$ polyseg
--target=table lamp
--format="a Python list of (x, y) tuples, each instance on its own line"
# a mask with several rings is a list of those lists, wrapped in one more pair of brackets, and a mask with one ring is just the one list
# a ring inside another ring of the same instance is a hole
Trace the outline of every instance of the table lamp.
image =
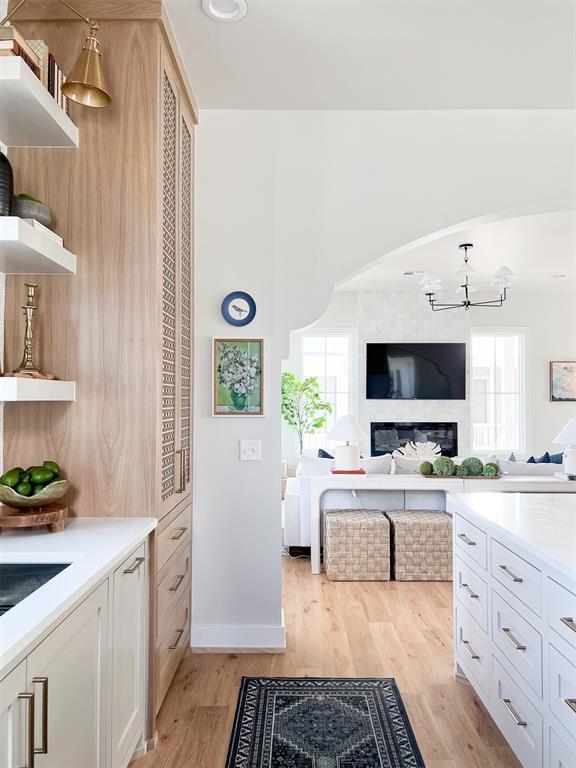
[(576, 419), (570, 419), (561, 431), (556, 437), (553, 442), (555, 444), (565, 444), (567, 446), (564, 452), (564, 472), (568, 475), (576, 479)]
[(337, 446), (334, 451), (335, 459), (334, 470), (342, 472), (354, 472), (361, 469), (361, 464), (360, 449), (359, 445), (350, 445), (367, 439), (367, 436), (355, 419), (351, 415), (346, 415), (339, 419), (327, 435), (328, 441), (345, 441), (345, 445)]

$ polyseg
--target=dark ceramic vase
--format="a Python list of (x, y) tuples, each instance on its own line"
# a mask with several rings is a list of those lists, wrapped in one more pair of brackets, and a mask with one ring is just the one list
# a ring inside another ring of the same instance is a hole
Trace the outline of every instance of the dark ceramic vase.
[(14, 189), (13, 186), (13, 174), (11, 165), (7, 157), (0, 151), (0, 216), (8, 216), (11, 214)]

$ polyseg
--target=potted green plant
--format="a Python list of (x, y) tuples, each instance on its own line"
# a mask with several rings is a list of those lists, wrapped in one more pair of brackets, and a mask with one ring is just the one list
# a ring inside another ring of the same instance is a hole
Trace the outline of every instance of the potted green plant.
[(314, 433), (325, 426), (327, 415), (333, 412), (330, 403), (322, 400), (318, 381), (316, 377), (309, 377), (301, 381), (292, 373), (284, 372), (282, 376), (281, 401), (281, 410), (283, 419), (297, 434), (299, 442), (300, 453), (302, 453), (305, 435)]

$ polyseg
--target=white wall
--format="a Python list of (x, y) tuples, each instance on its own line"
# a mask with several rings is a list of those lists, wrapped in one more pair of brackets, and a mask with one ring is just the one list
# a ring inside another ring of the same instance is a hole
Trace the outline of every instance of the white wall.
[[(468, 312), (453, 311), (434, 313), (430, 310), (416, 284), (413, 291), (336, 292), (328, 308), (312, 329), (342, 327), (342, 321), (356, 332), (358, 343), (356, 366), (358, 373), (358, 396), (356, 410), (360, 423), (369, 436), (372, 421), (454, 421), (458, 422), (460, 455), (471, 454), (470, 401), (389, 401), (365, 400), (366, 343), (382, 341), (431, 342), (437, 341), (467, 342), (472, 328), (506, 328), (523, 329), (526, 334), (526, 452), (537, 455), (554, 448), (552, 440), (569, 418), (576, 418), (576, 403), (550, 403), (549, 376), (550, 360), (576, 360), (576, 293), (534, 293), (510, 291), (508, 302), (498, 310), (473, 309)], [(300, 361), (296, 354), (303, 331), (291, 333), (291, 356), (284, 364), (285, 369), (300, 374)], [(294, 446), (289, 430), (283, 429), (283, 456), (294, 460)], [(367, 443), (361, 447), (367, 453), (370, 447)]]
[[(279, 376), (281, 360), (288, 352), (288, 330), (309, 325), (321, 316), (330, 300), (334, 283), (405, 243), (456, 223), (503, 210), (545, 207), (573, 195), (573, 117), (566, 112), (517, 111), (338, 112), (246, 111), (203, 111), (198, 132), (196, 259), (196, 482), (195, 487), (193, 645), (202, 646), (282, 645), (279, 470), (280, 456)], [(265, 390), (266, 418), (211, 418), (211, 336), (236, 334), (218, 314), (222, 297), (233, 288), (251, 291), (259, 307), (256, 321), (237, 335), (266, 337), (267, 376)], [(262, 462), (239, 463), (237, 442), (244, 437), (262, 440)]]

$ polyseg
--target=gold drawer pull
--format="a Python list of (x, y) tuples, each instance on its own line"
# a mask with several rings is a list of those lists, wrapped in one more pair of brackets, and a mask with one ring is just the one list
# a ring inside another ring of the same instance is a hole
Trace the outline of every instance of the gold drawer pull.
[(177, 632), (177, 638), (174, 644), (169, 646), (168, 647), (169, 650), (175, 650), (177, 647), (183, 635), (185, 630), (183, 629), (178, 629)]
[(518, 642), (511, 633), (510, 629), (505, 627), (501, 627), (500, 631), (511, 643), (515, 649), (515, 650), (524, 651), (526, 650), (526, 646)]
[(507, 578), (516, 583), (523, 583), (523, 578), (519, 577), (514, 574), (504, 565), (497, 565), (498, 568)]
[(34, 755), (35, 754), (34, 743), (35, 725), (34, 721), (35, 699), (35, 694), (24, 692), (18, 694), (18, 699), (26, 702), (27, 712), (26, 753), (27, 751), (25, 768), (34, 768), (34, 764), (35, 760)]
[(467, 535), (463, 533), (456, 534), (463, 542), (469, 546), (477, 545), (476, 544), (476, 542), (470, 539)]
[(175, 493), (178, 494), (183, 493), (185, 489), (184, 476), (184, 449), (176, 449), (173, 454), (179, 456), (179, 470), (177, 474), (174, 470), (174, 478), (178, 477), (179, 486), (175, 489)]
[(185, 575), (178, 575), (176, 579), (174, 586), (170, 587), (169, 591), (173, 592), (177, 592), (182, 583), (185, 578)]
[(187, 527), (179, 527), (176, 532), (171, 538), (171, 539), (176, 541), (180, 540), (187, 530)]
[(572, 617), (564, 617), (559, 620), (570, 629), (575, 632), (576, 632), (576, 623)]
[(141, 566), (145, 561), (145, 558), (141, 557), (137, 557), (135, 560), (134, 564), (128, 568), (124, 569), (124, 574), (132, 574), (136, 572)]
[(507, 698), (500, 698), (500, 700), (507, 710), (517, 725), (521, 727), (527, 727), (527, 722), (520, 719), (519, 715), (515, 711), (511, 704), (511, 700)]
[(571, 698), (567, 698), (563, 700), (573, 712), (576, 713), (576, 699)]
[(461, 640), (461, 642), (464, 646), (470, 657), (475, 660), (479, 660), (480, 656), (476, 653), (474, 651), (470, 645), (469, 641), (463, 640)]
[(478, 594), (474, 593), (467, 583), (461, 583), (461, 587), (466, 591), (471, 599), (476, 599), (479, 597)]
[(40, 748), (34, 748), (34, 754), (48, 754), (48, 677), (35, 677), (31, 680), (33, 685), (38, 684), (42, 686), (42, 713), (41, 722), (42, 744)]

